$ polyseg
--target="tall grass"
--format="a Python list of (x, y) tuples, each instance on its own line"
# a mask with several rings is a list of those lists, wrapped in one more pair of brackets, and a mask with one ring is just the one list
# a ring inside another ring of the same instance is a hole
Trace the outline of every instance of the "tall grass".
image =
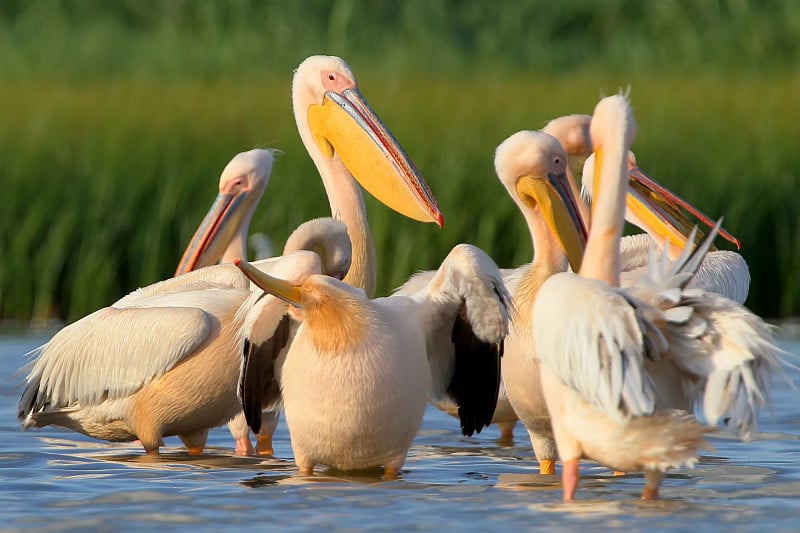
[(485, 248), (502, 267), (529, 262), (533, 250), (520, 216), (494, 175), (492, 162), (495, 146), (515, 130), (540, 128), (548, 119), (570, 112), (590, 113), (599, 96), (629, 86), (640, 128), (635, 148), (642, 167), (710, 215), (725, 215), (727, 228), (741, 238), (753, 278), (748, 305), (771, 317), (800, 315), (800, 220), (797, 140), (800, 136), (800, 75), (796, 70), (800, 9), (794, 2), (573, 2), (569, 3), (440, 1), (379, 2), (325, 1), (305, 2), (55, 1), (0, 3), (0, 178), (3, 192), (0, 213), (0, 318), (23, 320), (56, 317), (72, 321), (135, 288), (169, 276), (216, 191), (219, 172), (235, 153), (254, 147), (275, 147), (283, 150), (251, 229), (269, 234), (278, 246), (301, 221), (330, 213), (320, 180), (297, 135), (289, 100), (292, 69), (310, 53), (337, 53), (346, 58), (357, 73), (363, 93), (418, 165), (437, 196), (445, 216), (444, 230), (403, 219), (368, 197), (367, 206), (380, 261), (378, 293), (386, 293), (418, 269), (435, 268), (454, 244), (468, 241)]

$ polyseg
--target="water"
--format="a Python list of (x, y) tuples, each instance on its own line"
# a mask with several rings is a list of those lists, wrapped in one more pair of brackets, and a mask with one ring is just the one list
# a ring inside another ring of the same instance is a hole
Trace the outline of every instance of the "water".
[[(54, 427), (22, 432), (16, 418), (16, 403), (21, 391), (11, 377), (23, 362), (20, 355), (48, 340), (46, 335), (0, 335), (0, 469), (0, 531), (27, 529), (41, 531), (84, 530), (198, 530), (241, 527), (276, 528), (283, 530), (357, 530), (554, 529), (605, 528), (734, 531), (764, 530), (797, 531), (800, 518), (800, 433), (798, 393), (782, 382), (776, 383), (773, 411), (762, 414), (760, 432), (747, 444), (723, 433), (711, 439), (717, 451), (705, 455), (694, 469), (672, 470), (663, 484), (661, 501), (643, 502), (638, 499), (644, 484), (640, 474), (613, 478), (606, 469), (584, 461), (577, 503), (563, 504), (558, 480), (537, 475), (529, 442), (519, 426), (514, 446), (497, 445), (498, 430), (489, 428), (475, 438), (461, 437), (455, 420), (430, 407), (398, 481), (383, 481), (377, 471), (356, 476), (325, 472), (309, 476), (296, 476), (286, 425), (282, 422), (275, 436), (275, 459), (236, 457), (232, 452), (233, 441), (224, 427), (211, 431), (207, 454), (191, 458), (181, 450), (178, 438), (168, 438), (161, 458), (149, 458), (134, 444), (110, 444)], [(781, 338), (781, 345), (793, 354), (800, 354), (800, 340)], [(790, 370), (790, 377), (800, 385), (800, 371)]]

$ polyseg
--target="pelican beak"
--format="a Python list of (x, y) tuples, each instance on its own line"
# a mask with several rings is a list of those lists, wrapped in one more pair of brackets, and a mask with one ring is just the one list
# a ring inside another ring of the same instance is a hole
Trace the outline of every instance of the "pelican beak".
[[(630, 168), (629, 189), (627, 200), (627, 208), (629, 217), (642, 227), (655, 239), (662, 243), (668, 239), (670, 243), (670, 256), (677, 256), (686, 245), (688, 236), (696, 224), (686, 213), (691, 214), (707, 227), (712, 228), (715, 223), (709, 217), (687, 202), (652, 179), (635, 165)], [(722, 228), (719, 235), (740, 248), (739, 240)], [(703, 233), (698, 230), (695, 245), (702, 239)]]
[(358, 182), (379, 201), (403, 215), (416, 220), (435, 223), (441, 227), (443, 223), (443, 217), (434, 196), (414, 164), (364, 99), (357, 88), (349, 88), (341, 92), (327, 91), (321, 105), (311, 105), (308, 110), (309, 125), (319, 147), (329, 158), (336, 154)]
[(269, 275), (256, 268), (245, 260), (238, 259), (233, 262), (254, 284), (266, 292), (275, 296), (298, 308), (303, 306), (301, 299), (302, 295), (300, 287), (296, 286), (278, 278)]
[(214, 264), (220, 259), (239, 228), (250, 204), (247, 200), (250, 190), (228, 191), (222, 190), (218, 195), (194, 235), (186, 249), (176, 271), (175, 276), (206, 266)]
[(566, 174), (549, 174), (545, 177), (523, 176), (516, 181), (516, 191), (520, 199), (527, 205), (533, 208), (538, 206), (550, 230), (556, 237), (564, 251), (574, 272), (579, 271), (587, 239), (587, 231), (583, 222), (577, 202), (572, 192)]

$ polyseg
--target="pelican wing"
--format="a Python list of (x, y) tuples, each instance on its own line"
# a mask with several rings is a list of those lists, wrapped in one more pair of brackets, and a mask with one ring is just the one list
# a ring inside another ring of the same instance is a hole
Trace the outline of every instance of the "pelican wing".
[[(255, 288), (238, 312), (238, 318), (243, 320), (242, 335), (242, 363), (240, 369), (238, 393), (249, 425), (254, 432), (258, 432), (261, 425), (261, 409), (278, 407), (281, 402), (280, 377), (283, 361), (298, 327), (298, 323), (287, 315), (288, 306), (286, 302)], [(311, 274), (322, 272), (321, 258), (315, 252), (300, 250), (280, 257), (252, 263), (258, 268), (279, 278), (299, 281)]]
[(237, 268), (232, 264), (221, 264), (206, 267), (164, 280), (136, 290), (125, 296), (112, 305), (117, 308), (140, 306), (148, 306), (153, 297), (178, 292), (184, 292), (218, 288), (246, 289), (250, 287), (249, 279)]
[(665, 344), (659, 333), (641, 316), (643, 303), (627, 296), (603, 282), (584, 278), (572, 273), (560, 273), (552, 276), (542, 285), (534, 303), (532, 319), (536, 354), (561, 382), (580, 393), (585, 399), (611, 416), (622, 419), (632, 416), (652, 414), (655, 407), (655, 390), (651, 378), (644, 368), (645, 358), (657, 359)]
[(259, 300), (249, 312), (245, 323), (239, 383), (239, 395), (248, 424), (256, 434), (261, 428), (261, 411), (266, 408), (273, 408), (280, 405), (281, 399), (279, 380), (281, 367), (288, 347), (298, 326), (286, 313), (286, 304), (273, 296), (260, 293), (253, 296)]
[(89, 405), (125, 397), (135, 392), (155, 378), (165, 373), (177, 363), (197, 350), (210, 337), (214, 316), (198, 306), (202, 296), (209, 297), (216, 302), (215, 306), (236, 305), (236, 300), (222, 290), (183, 292), (180, 298), (173, 294), (156, 298), (161, 304), (148, 307), (120, 308), (110, 307), (99, 310), (59, 331), (50, 341), (33, 352), (39, 357), (31, 363), (27, 379), (28, 385), (19, 403), (20, 417), (44, 409), (67, 407), (74, 404)]
[(511, 298), (503, 283), (496, 265), (483, 251), (471, 245), (462, 244), (455, 247), (425, 287), (415, 292), (410, 296), (423, 305), (419, 306), (416, 317), (425, 334), (432, 377), (431, 397), (436, 401), (448, 396), (457, 405), (463, 434), (471, 435), (490, 423), (495, 409), (500, 385), (500, 359), (511, 313)]
[[(740, 304), (744, 303), (748, 295), (751, 278), (748, 265), (741, 255), (733, 251), (721, 250), (706, 253), (702, 262), (689, 283), (689, 287), (720, 294)], [(660, 259), (662, 255), (661, 249), (647, 233), (622, 238), (620, 249), (621, 261), (621, 286), (626, 287), (632, 286), (649, 275), (651, 253)]]
[[(729, 425), (747, 436), (756, 425), (758, 409), (769, 401), (770, 375), (782, 373), (781, 357), (786, 353), (776, 345), (770, 328), (762, 319), (734, 301), (714, 292), (690, 288), (707, 262), (707, 251), (721, 224), (721, 219), (691, 254), (687, 249), (675, 262), (659, 261), (653, 252), (647, 274), (636, 284), (627, 290), (633, 297), (649, 302), (646, 321), (657, 325), (668, 346), (664, 356), (677, 365), (685, 374), (686, 380), (695, 384), (695, 397), (709, 423), (716, 424), (722, 417), (727, 417)], [(695, 239), (693, 233), (689, 238), (689, 243)]]

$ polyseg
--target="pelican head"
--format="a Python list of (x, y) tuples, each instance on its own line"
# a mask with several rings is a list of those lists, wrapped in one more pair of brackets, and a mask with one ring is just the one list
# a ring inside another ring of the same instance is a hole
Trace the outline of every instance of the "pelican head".
[(557, 140), (549, 134), (539, 131), (521, 131), (512, 135), (500, 144), (496, 150), (495, 165), (497, 175), (517, 204), (538, 212), (566, 254), (574, 271), (579, 269), (586, 242), (586, 232), (576, 199), (572, 193), (566, 174), (567, 156), (563, 148)]
[(299, 250), (309, 250), (318, 254), (322, 262), (322, 271), (329, 276), (342, 280), (350, 267), (352, 255), (351, 244), (346, 225), (339, 220), (327, 217), (310, 220), (302, 224), (289, 236), (284, 247), (283, 256)]
[(238, 232), (246, 236), (251, 218), (261, 196), (268, 184), (274, 160), (274, 150), (255, 149), (237, 154), (225, 167), (219, 180), (219, 192), (211, 207), (187, 247), (176, 271), (175, 276), (203, 267), (214, 264), (222, 257), (226, 249)]
[(348, 65), (340, 58), (332, 56), (312, 56), (303, 61), (295, 72), (293, 83), (293, 104), (296, 121), (304, 142), (311, 152), (312, 145), (326, 159), (338, 158), (358, 182), (377, 199), (394, 210), (412, 219), (443, 225), (443, 217), (432, 193), (414, 164), (367, 103), (359, 91), (354, 75)]
[(236, 260), (235, 263), (256, 286), (292, 305), (297, 310), (293, 314), (304, 321), (315, 345), (322, 350), (333, 354), (340, 353), (364, 339), (368, 329), (374, 320), (365, 292), (333, 277), (317, 273), (309, 273), (291, 281), (284, 280), (265, 273), (243, 260)]
[(582, 114), (572, 114), (559, 117), (548, 122), (542, 130), (559, 140), (567, 155), (569, 162), (569, 167), (575, 177), (580, 175), (586, 159), (592, 151), (590, 132), (591, 116)]

